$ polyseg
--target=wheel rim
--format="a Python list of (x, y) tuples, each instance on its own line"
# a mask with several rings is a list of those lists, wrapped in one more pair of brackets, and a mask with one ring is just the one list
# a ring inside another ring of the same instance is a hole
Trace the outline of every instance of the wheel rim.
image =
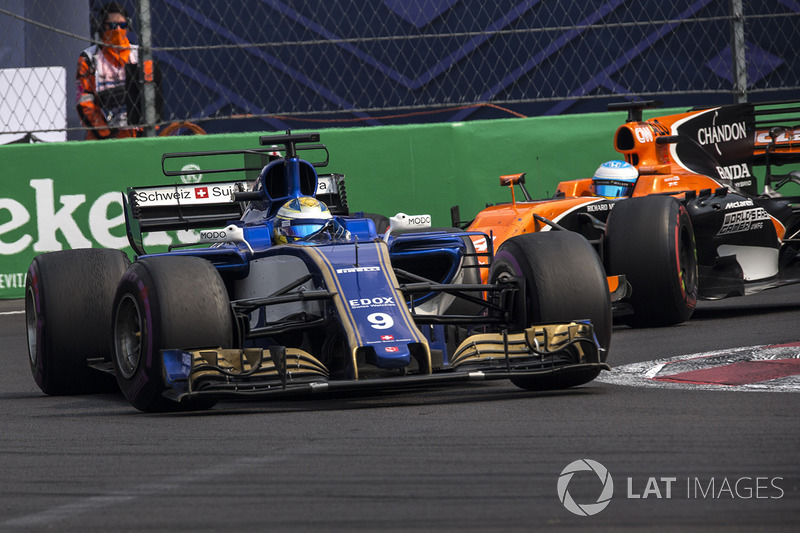
[(514, 274), (508, 270), (504, 269), (502, 270), (498, 269), (493, 275), (489, 283), (494, 283), (499, 282), (508, 281)]
[(37, 365), (38, 359), (38, 315), (36, 311), (36, 301), (32, 285), (26, 292), (25, 306), (27, 341), (30, 361), (32, 366)]
[[(489, 278), (489, 284), (501, 283), (510, 281), (514, 277), (524, 277), (522, 270), (516, 262), (516, 258), (509, 252), (510, 257), (515, 260), (513, 264), (506, 261), (502, 261), (496, 260), (492, 267)], [(538, 304), (535, 300), (535, 293), (531, 289), (530, 284), (526, 279), (525, 286), (525, 291), (518, 296), (522, 299), (526, 315), (524, 322), (517, 325), (524, 329), (535, 323), (540, 321), (539, 313), (534, 307)], [(497, 293), (491, 293), (489, 298), (497, 298)], [(495, 299), (495, 304), (500, 301)]]
[[(494, 270), (490, 273), (489, 284), (493, 284), (507, 282), (515, 275), (507, 266), (503, 265)], [(496, 303), (499, 301), (496, 293), (489, 293), (488, 296), (491, 300), (494, 296), (494, 302)], [(527, 303), (527, 296), (526, 301)]]
[(114, 342), (115, 346), (114, 355), (118, 369), (124, 378), (129, 379), (133, 377), (140, 362), (142, 350), (142, 324), (141, 313), (137, 301), (129, 294), (125, 294), (118, 304), (114, 326)]
[(490, 271), (489, 282), (491, 284), (504, 281), (507, 281), (514, 276), (518, 276), (523, 275), (519, 272), (515, 272), (516, 269), (512, 268), (507, 262), (500, 263), (498, 260)]
[(694, 249), (691, 242), (691, 238), (688, 227), (682, 227), (679, 242), (679, 262), (680, 274), (684, 292), (689, 297), (693, 296), (696, 283), (696, 275)]

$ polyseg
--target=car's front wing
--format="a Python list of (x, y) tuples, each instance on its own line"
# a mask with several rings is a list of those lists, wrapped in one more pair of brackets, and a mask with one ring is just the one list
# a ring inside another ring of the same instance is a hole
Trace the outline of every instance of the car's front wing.
[(274, 346), (269, 349), (253, 348), (240, 349), (162, 350), (164, 365), (165, 396), (179, 402), (190, 398), (209, 397), (220, 399), (258, 399), (276, 396), (295, 396), (329, 392), (363, 390), (383, 390), (458, 382), (496, 380), (517, 377), (536, 377), (545, 382), (567, 374), (595, 369), (610, 370), (609, 366), (602, 362), (601, 351), (589, 322), (578, 322), (533, 326), (520, 333), (496, 333), (472, 335), (462, 342), (449, 365), (431, 374), (398, 369), (395, 373), (369, 379), (334, 379), (324, 364), (312, 355), (300, 349)]

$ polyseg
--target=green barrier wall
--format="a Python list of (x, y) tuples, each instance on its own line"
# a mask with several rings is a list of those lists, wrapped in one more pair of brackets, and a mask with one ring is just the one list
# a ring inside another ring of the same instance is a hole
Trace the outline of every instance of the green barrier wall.
[[(432, 214), (433, 226), (450, 226), (450, 206), (460, 204), (462, 218), (470, 218), (488, 202), (508, 201), (508, 189), (499, 187), (499, 175), (526, 172), (528, 188), (532, 196), (540, 198), (552, 195), (559, 180), (590, 176), (601, 162), (619, 157), (612, 147), (613, 132), (625, 119), (624, 112), (587, 115), (403, 126), (321, 130), (321, 141), (330, 148), (330, 165), (324, 170), (345, 174), (350, 210), (383, 213)], [(33, 257), (40, 253), (71, 248), (98, 247), (122, 248), (132, 253), (126, 241), (120, 194), (126, 187), (173, 183), (161, 173), (161, 155), (166, 152), (258, 148), (258, 133), (245, 134), (0, 146), (0, 298), (22, 298), (26, 271)], [(149, 241), (164, 245), (178, 241), (180, 235), (162, 235)], [(204, 177), (204, 181), (225, 179), (214, 175)]]

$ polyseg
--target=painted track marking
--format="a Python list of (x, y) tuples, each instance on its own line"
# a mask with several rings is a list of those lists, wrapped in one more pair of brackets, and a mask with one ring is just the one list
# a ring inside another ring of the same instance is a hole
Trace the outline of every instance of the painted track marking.
[(639, 387), (705, 390), (793, 392), (800, 392), (800, 343), (753, 346), (693, 354), (619, 366), (599, 376), (596, 380), (606, 383)]

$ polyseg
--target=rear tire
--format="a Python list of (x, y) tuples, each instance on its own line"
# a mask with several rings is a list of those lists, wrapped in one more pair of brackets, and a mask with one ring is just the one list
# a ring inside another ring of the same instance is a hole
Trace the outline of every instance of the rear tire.
[(605, 247), (607, 272), (611, 275), (624, 274), (633, 289), (629, 300), (634, 313), (620, 318), (622, 322), (632, 327), (654, 327), (674, 325), (689, 320), (695, 308), (698, 290), (698, 277), (694, 235), (690, 217), (685, 207), (673, 197), (650, 196), (623, 200), (617, 203), (610, 213), (607, 222)]
[(177, 403), (162, 396), (165, 389), (162, 374), (163, 362), (160, 349), (228, 348), (233, 345), (233, 321), (227, 292), (224, 283), (216, 269), (206, 260), (194, 257), (161, 256), (140, 259), (133, 264), (124, 275), (118, 287), (114, 301), (113, 325), (114, 339), (113, 361), (119, 386), (128, 401), (140, 411), (151, 412), (209, 409), (217, 401), (206, 399)]
[(388, 217), (380, 214), (370, 213), (364, 212), (363, 214), (364, 218), (372, 220), (376, 228), (376, 232), (379, 236), (383, 236), (389, 228), (390, 224)]
[(44, 393), (51, 395), (84, 394), (113, 391), (117, 388), (113, 376), (88, 367), (87, 360), (92, 359), (110, 360), (111, 332), (111, 311), (116, 286), (130, 263), (123, 251), (102, 249), (76, 249), (43, 254), (34, 258), (28, 270), (25, 293), (26, 323), (30, 368), (37, 384)]
[[(488, 279), (492, 284), (504, 276), (525, 276), (528, 323), (567, 322), (586, 319), (590, 320), (602, 351), (601, 358), (605, 362), (610, 347), (612, 323), (611, 304), (606, 277), (597, 254), (585, 238), (578, 234), (565, 231), (555, 231), (519, 235), (504, 242), (496, 252)], [(511, 378), (513, 384), (529, 390), (550, 390), (577, 386), (593, 380), (600, 373), (599, 369), (548, 377), (545, 381), (539, 378)]]

